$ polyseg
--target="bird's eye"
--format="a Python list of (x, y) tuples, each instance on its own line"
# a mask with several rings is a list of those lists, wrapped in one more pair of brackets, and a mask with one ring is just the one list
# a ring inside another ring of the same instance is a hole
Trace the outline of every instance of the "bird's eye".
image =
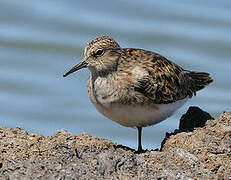
[(102, 56), (104, 52), (102, 49), (98, 49), (95, 53), (95, 56)]

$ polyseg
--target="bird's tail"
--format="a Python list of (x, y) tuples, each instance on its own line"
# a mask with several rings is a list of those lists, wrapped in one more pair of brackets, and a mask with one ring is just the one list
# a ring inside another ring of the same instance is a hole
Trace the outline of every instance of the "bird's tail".
[(192, 79), (194, 86), (195, 90), (198, 91), (202, 89), (206, 86), (212, 82), (213, 82), (213, 79), (211, 78), (209, 73), (202, 72), (190, 71), (188, 74), (191, 79)]

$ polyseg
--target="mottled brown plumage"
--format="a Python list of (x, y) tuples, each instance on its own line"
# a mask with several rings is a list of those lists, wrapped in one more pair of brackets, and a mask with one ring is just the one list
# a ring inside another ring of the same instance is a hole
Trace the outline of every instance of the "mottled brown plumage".
[[(210, 77), (208, 73), (196, 72), (189, 71), (185, 70), (176, 64), (168, 60), (164, 57), (156, 53), (139, 49), (134, 49), (128, 48), (123, 50), (125, 55), (124, 62), (129, 66), (132, 67), (134, 64), (140, 67), (145, 71), (149, 73), (142, 78), (137, 80), (137, 82), (134, 86), (134, 90), (142, 94), (152, 100), (153, 103), (160, 104), (166, 104), (175, 102), (179, 100), (183, 99), (188, 96), (191, 97), (196, 94), (196, 90), (197, 91), (204, 88), (208, 84), (212, 82), (212, 78)], [(127, 67), (125, 71), (129, 69), (129, 67)], [(118, 70), (120, 67), (118, 65)]]
[(141, 129), (143, 127), (155, 124), (165, 119), (184, 104), (188, 99), (195, 95), (198, 90), (202, 89), (207, 85), (213, 81), (208, 73), (184, 70), (183, 68), (167, 59), (159, 54), (141, 49), (127, 48), (121, 48), (117, 42), (111, 38), (106, 36), (103, 36), (90, 41), (85, 48), (84, 59), (63, 76), (66, 76), (73, 72), (86, 67), (92, 72), (88, 80), (88, 93), (92, 102), (101, 113), (110, 119), (122, 125), (130, 127), (137, 127), (139, 134), (139, 143), (138, 150), (142, 151), (141, 142)]

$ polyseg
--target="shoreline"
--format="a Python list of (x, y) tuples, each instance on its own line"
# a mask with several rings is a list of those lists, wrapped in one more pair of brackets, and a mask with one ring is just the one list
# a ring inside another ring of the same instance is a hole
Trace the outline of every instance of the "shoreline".
[(103, 138), (94, 137), (87, 133), (83, 133), (76, 135), (70, 133), (64, 130), (58, 130), (51, 136), (44, 136), (38, 133), (30, 133), (18, 127), (14, 128), (10, 128), (0, 127), (0, 179), (85, 179), (93, 178), (102, 179), (183, 179), (189, 178), (208, 179), (227, 179), (231, 178), (231, 112), (225, 112), (221, 114), (219, 118), (214, 120), (209, 114), (196, 107), (190, 107), (186, 114), (181, 117), (179, 128), (171, 133), (166, 133), (166, 137), (162, 142), (160, 150), (147, 150), (146, 152), (139, 154), (134, 150), (128, 147), (123, 146)]

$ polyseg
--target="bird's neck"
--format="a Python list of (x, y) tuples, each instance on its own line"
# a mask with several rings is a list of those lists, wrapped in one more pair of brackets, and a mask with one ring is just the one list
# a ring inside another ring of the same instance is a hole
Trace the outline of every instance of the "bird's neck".
[(115, 74), (117, 70), (118, 69), (110, 69), (104, 70), (106, 69), (99, 71), (94, 69), (90, 69), (92, 76), (93, 77), (107, 77)]

